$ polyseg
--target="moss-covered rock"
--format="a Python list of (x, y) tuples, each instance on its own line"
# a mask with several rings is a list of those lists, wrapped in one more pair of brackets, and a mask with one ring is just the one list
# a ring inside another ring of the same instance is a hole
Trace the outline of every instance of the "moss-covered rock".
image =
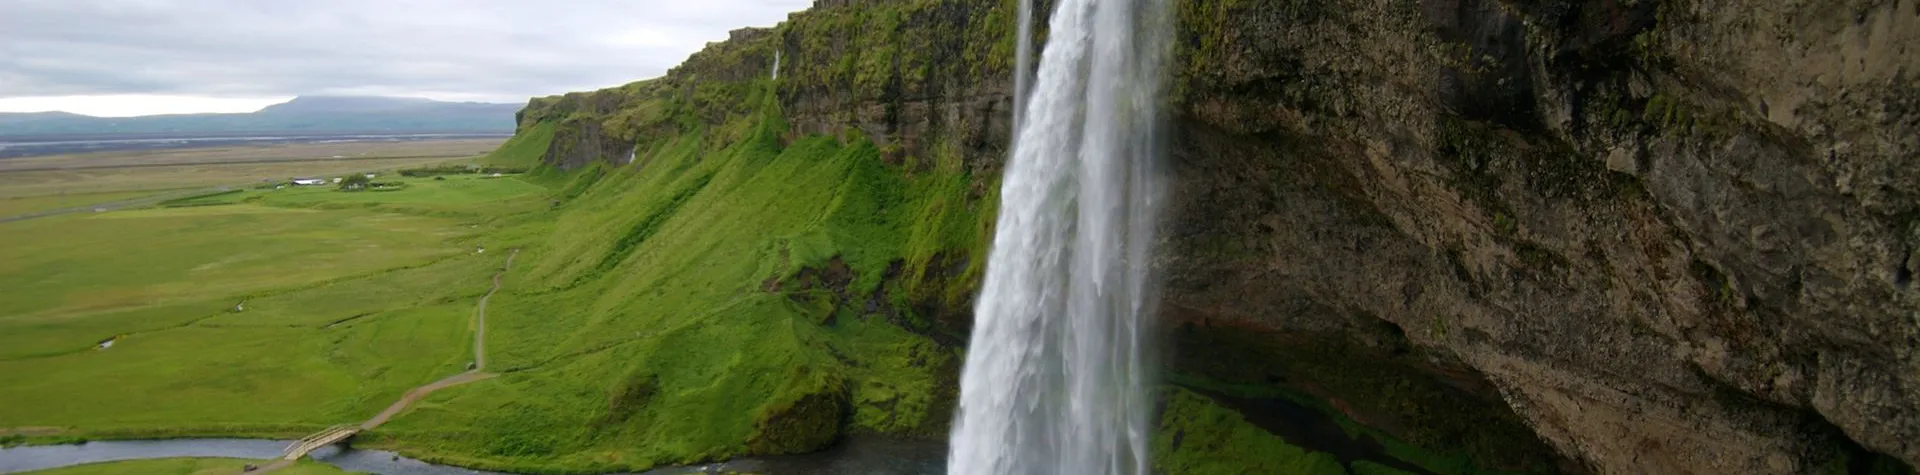
[(756, 410), (754, 431), (747, 441), (748, 450), (755, 454), (788, 454), (809, 452), (823, 448), (830, 444), (839, 436), (842, 423), (848, 412), (848, 402), (845, 383), (833, 377), (815, 376), (809, 371), (803, 370), (793, 374), (793, 381), (777, 396)]
[(1235, 411), (1222, 407), (1205, 397), (1180, 388), (1170, 388), (1162, 391), (1163, 407), (1152, 443), (1154, 471), (1171, 475), (1188, 474), (1263, 474), (1281, 473), (1307, 475), (1343, 475), (1347, 472), (1338, 460), (1330, 454), (1313, 452), (1291, 445), (1277, 436), (1255, 427)]

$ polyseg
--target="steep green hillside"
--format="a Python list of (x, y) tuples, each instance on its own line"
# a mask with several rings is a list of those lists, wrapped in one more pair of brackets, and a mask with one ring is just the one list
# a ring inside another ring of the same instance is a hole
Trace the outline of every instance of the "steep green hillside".
[(478, 162), (488, 166), (518, 168), (531, 168), (539, 164), (542, 156), (552, 143), (555, 126), (552, 122), (541, 122), (532, 125), (529, 129), (521, 130), (495, 150), (480, 158)]
[(883, 162), (876, 147), (859, 135), (782, 139), (786, 127), (768, 81), (730, 86), (752, 110), (720, 123), (686, 122), (689, 128), (648, 141), (635, 164), (623, 167), (597, 166), (569, 173), (551, 231), (534, 232), (503, 292), (494, 298), (489, 335), (490, 365), (506, 377), (446, 392), (382, 431), (406, 448), (423, 448), (434, 458), (484, 467), (549, 470), (629, 468), (702, 461), (747, 454), (795, 453), (821, 448), (846, 430), (941, 437), (946, 426), (957, 365), (956, 349), (936, 344), (916, 301), (966, 293), (978, 269), (965, 264), (983, 237), (986, 212), (967, 195), (972, 178), (952, 167), (910, 173)]

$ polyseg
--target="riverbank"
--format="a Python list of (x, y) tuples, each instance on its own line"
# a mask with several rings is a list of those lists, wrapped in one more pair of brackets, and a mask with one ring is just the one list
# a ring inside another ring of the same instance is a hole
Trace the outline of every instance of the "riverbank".
[[(645, 471), (641, 475), (682, 475), (700, 473), (776, 473), (784, 475), (938, 475), (944, 473), (946, 445), (939, 441), (918, 441), (856, 436), (821, 452), (801, 455), (746, 458), (726, 462), (662, 468)], [(178, 439), (163, 441), (101, 441), (78, 445), (35, 446), (0, 449), (0, 474), (30, 473), (43, 475), (42, 470), (98, 464), (102, 467), (144, 467), (148, 465), (109, 465), (118, 462), (164, 460), (184, 458), (217, 458), (260, 464), (259, 459), (273, 457), (291, 441), (251, 439)], [(320, 465), (347, 472), (378, 473), (384, 475), (509, 475), (502, 472), (491, 472), (425, 462), (389, 451), (331, 447), (314, 452), (311, 461), (289, 467), (300, 471), (279, 470), (276, 475), (297, 475), (340, 472), (313, 472), (306, 468)], [(55, 472), (61, 475), (84, 473), (145, 473), (143, 471)]]
[[(93, 463), (31, 472), (28, 475), (98, 475), (141, 474), (207, 475), (226, 475), (245, 472), (253, 466), (250, 460), (224, 458), (170, 458), (162, 459)], [(279, 475), (340, 475), (349, 473), (332, 466), (316, 462), (307, 462), (279, 471)]]

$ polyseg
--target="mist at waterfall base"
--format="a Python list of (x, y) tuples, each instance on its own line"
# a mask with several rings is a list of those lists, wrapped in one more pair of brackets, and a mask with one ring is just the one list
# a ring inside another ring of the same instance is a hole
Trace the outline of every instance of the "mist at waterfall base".
[[(1157, 157), (1162, 83), (1170, 27), (1165, 0), (1061, 0), (1050, 20), (1047, 40), (1034, 76), (1016, 76), (1016, 133), (1001, 190), (1001, 207), (962, 377), (960, 401), (947, 466), (951, 474), (1147, 474), (1152, 375), (1150, 317), (1155, 297), (1148, 255), (1165, 190)], [(1025, 45), (1031, 29), (1023, 23), (1020, 42)]]

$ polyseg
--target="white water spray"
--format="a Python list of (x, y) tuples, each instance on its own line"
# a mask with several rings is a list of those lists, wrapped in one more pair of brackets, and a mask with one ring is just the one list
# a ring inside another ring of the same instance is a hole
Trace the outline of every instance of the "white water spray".
[(781, 56), (781, 51), (776, 48), (773, 60), (773, 64), (771, 70), (771, 78), (769, 79), (777, 80), (779, 72)]
[(1014, 147), (1001, 189), (1001, 208), (962, 379), (962, 391), (948, 466), (950, 474), (1144, 474), (1150, 471), (1150, 314), (1155, 302), (1148, 257), (1164, 188), (1155, 159), (1161, 88), (1169, 26), (1165, 0), (1061, 0), (1050, 22), (1049, 37), (1031, 90), (1021, 105)]

